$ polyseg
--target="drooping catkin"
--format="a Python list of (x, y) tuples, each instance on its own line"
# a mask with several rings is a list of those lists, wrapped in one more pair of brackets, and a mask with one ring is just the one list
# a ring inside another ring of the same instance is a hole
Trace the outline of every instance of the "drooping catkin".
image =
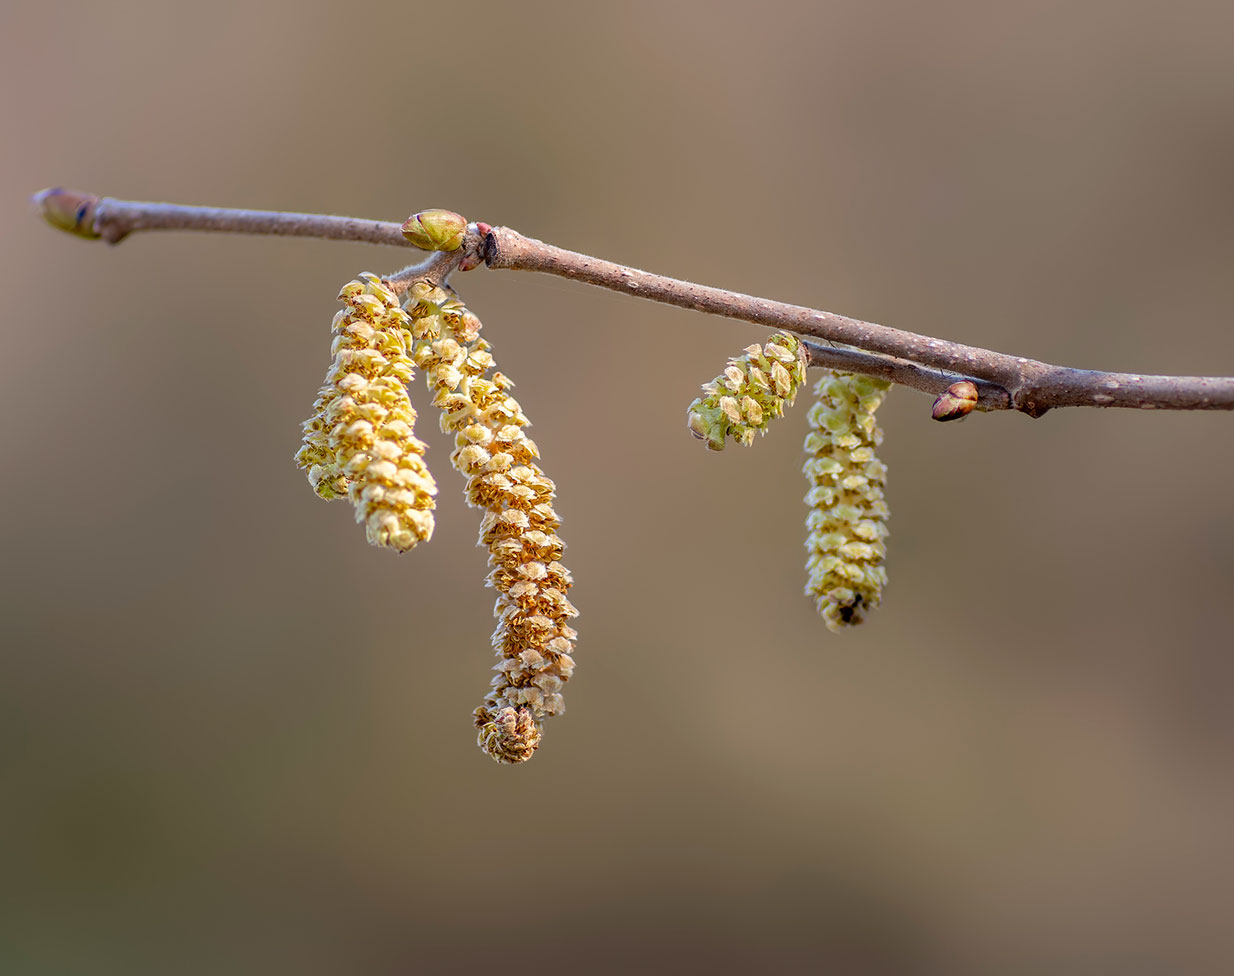
[(805, 500), (810, 509), (807, 519), (807, 595), (813, 597), (828, 629), (839, 633), (845, 626), (858, 624), (880, 603), (887, 577), (884, 565), (888, 510), (884, 497), (886, 467), (873, 453), (884, 437), (874, 417), (890, 386), (886, 380), (827, 370), (813, 390), (817, 398), (807, 416), (811, 428), (805, 440), (807, 459), (803, 469), (810, 487)]
[(314, 405), (314, 415), (304, 423), (303, 445), (294, 458), (320, 497), (328, 500), (348, 495), (370, 543), (404, 552), (433, 535), (436, 485), (424, 461), (425, 444), (414, 436), (415, 413), (406, 389), (415, 372), (410, 355), (410, 319), (394, 295), (375, 274), (365, 273), (343, 287), (338, 296), (345, 306), (333, 319), (333, 362)]
[(727, 437), (744, 446), (752, 444), (756, 430), (765, 433), (770, 420), (782, 416), (786, 406), (791, 406), (806, 374), (805, 348), (797, 337), (787, 333), (775, 333), (763, 345), (753, 344), (745, 348), (743, 356), (732, 358), (722, 374), (702, 387), (705, 395), (691, 402), (687, 415), (688, 427), (694, 436), (705, 441), (707, 448), (716, 451), (723, 450)]
[(565, 546), (555, 532), (561, 523), (553, 507), (555, 487), (538, 465), (539, 449), (523, 432), (529, 421), (508, 391), (513, 384), (499, 371), (485, 377), (494, 364), (488, 343), (479, 336), (480, 322), (451, 291), (419, 281), (410, 287), (406, 305), (411, 317), (415, 364), (422, 369), (440, 412), (442, 430), (456, 435), (452, 463), (467, 478), (466, 497), (470, 505), (485, 510), (478, 542), (489, 549), (489, 583), (498, 593), (494, 612), (499, 622), (491, 640), (499, 658), (490, 693), (474, 714), (479, 746), (498, 762), (513, 763), (529, 760), (540, 740), (542, 719), (565, 712), (561, 689), (573, 671), (572, 647), (577, 635), (568, 622), (578, 614), (566, 595), (573, 578), (560, 561)]

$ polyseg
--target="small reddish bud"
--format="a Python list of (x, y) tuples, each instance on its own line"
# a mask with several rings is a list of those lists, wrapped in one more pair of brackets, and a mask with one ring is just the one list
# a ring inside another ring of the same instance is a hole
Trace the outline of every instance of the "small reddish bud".
[(979, 395), (975, 384), (967, 380), (954, 383), (935, 400), (932, 409), (933, 420), (944, 422), (961, 418), (970, 413), (978, 402)]
[(484, 248), (484, 241), (491, 230), (490, 225), (480, 222), (475, 222), (468, 226), (468, 232), (473, 232), (474, 236), (464, 241), (463, 252), (458, 265), (458, 270), (464, 272), (472, 270), (485, 263)]

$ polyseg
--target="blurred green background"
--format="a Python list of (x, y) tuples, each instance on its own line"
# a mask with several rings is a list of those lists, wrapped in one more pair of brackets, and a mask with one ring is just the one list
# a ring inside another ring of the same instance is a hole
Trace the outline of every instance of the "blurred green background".
[(488, 685), (492, 602), (475, 528), (426, 402), (423, 426), (442, 490), (436, 539), (403, 559), (367, 546), (348, 506), (317, 501), (290, 460), (325, 368), (337, 288), (359, 270), (392, 271), (410, 255), (361, 245), (185, 234), (137, 235), (114, 249), (56, 234), (31, 215), (27, 195), (55, 183), (126, 198), (341, 213), (394, 220), (434, 205), (637, 266), (1046, 360), (1127, 371), (1234, 373), (1234, 12), (1221, 3), (439, 4), (50, 2), (0, 5), (5, 421), (0, 427), (4, 905), (0, 970), (7, 974), (554, 972), (1225, 973), (1233, 969), (1234, 416), (1086, 411), (931, 423), (928, 398), (900, 389), (882, 409), (892, 533), (885, 605), (863, 629), (830, 636), (803, 595), (802, 406), (751, 449), (709, 455), (684, 429), (684, 410), (701, 384), (762, 330), (537, 276), (479, 270), (456, 280), (513, 379), (559, 493), (581, 633), (568, 707), (526, 767), (499, 768), (476, 749), (470, 715)]

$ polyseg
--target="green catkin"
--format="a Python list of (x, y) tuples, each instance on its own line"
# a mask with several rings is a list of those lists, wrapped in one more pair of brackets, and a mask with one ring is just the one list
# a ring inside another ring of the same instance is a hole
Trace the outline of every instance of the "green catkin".
[(692, 434), (705, 442), (709, 450), (722, 451), (728, 438), (746, 447), (752, 444), (756, 432), (765, 433), (770, 421), (783, 415), (786, 406), (791, 406), (806, 374), (805, 348), (797, 337), (786, 333), (775, 333), (761, 346), (755, 343), (745, 348), (743, 356), (732, 358), (722, 374), (702, 387), (705, 396), (695, 399), (688, 408), (687, 423)]
[(813, 597), (828, 629), (837, 632), (863, 621), (867, 612), (879, 605), (887, 579), (885, 565), (888, 509), (884, 497), (886, 467), (873, 453), (884, 437), (874, 415), (891, 385), (885, 380), (828, 370), (813, 389), (817, 399), (807, 415), (810, 429), (805, 441), (806, 461), (803, 468), (809, 488), (804, 500), (810, 509), (807, 519), (807, 595)]
[(451, 291), (418, 281), (409, 290), (406, 306), (411, 317), (415, 363), (423, 372), (441, 416), (442, 431), (454, 434), (456, 447), (450, 461), (467, 479), (467, 503), (484, 511), (479, 541), (489, 552), (488, 584), (498, 591), (494, 613), (499, 622), (491, 640), (499, 658), (489, 694), (474, 714), (479, 746), (499, 763), (517, 763), (529, 759), (540, 742), (543, 719), (565, 712), (561, 689), (574, 670), (573, 643), (577, 635), (568, 622), (578, 613), (566, 596), (573, 579), (560, 560), (565, 545), (555, 533), (561, 522), (553, 507), (555, 487), (538, 465), (539, 450), (523, 431), (530, 424), (517, 401), (507, 392), (513, 384), (499, 371), (486, 378), (494, 363), (488, 343), (479, 336), (480, 322)]
[(339, 295), (346, 307), (335, 315), (333, 350), (334, 360), (315, 403), (313, 416), (304, 423), (303, 445), (294, 458), (319, 496), (327, 500), (349, 496), (370, 543), (404, 553), (433, 535), (436, 486), (424, 460), (425, 444), (414, 436), (415, 413), (406, 389), (415, 372), (409, 353), (410, 318), (377, 276), (366, 272), (344, 286)]

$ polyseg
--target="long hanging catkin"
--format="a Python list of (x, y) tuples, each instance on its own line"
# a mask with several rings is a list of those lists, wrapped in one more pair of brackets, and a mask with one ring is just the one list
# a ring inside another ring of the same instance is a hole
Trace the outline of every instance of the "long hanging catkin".
[(338, 296), (346, 305), (334, 318), (333, 362), (315, 403), (313, 416), (304, 423), (303, 445), (294, 458), (320, 497), (329, 500), (347, 495), (355, 505), (357, 521), (364, 523), (369, 543), (404, 552), (432, 536), (436, 486), (424, 460), (425, 445), (413, 435), (416, 414), (405, 388), (415, 374), (409, 352), (410, 320), (394, 295), (376, 275), (367, 272), (345, 285)]
[(498, 593), (494, 614), (499, 622), (491, 640), (499, 659), (491, 689), (475, 716), (479, 746), (498, 762), (515, 763), (529, 759), (540, 742), (542, 720), (565, 711), (561, 688), (573, 672), (572, 644), (577, 635), (568, 621), (578, 614), (566, 595), (573, 579), (560, 561), (564, 545), (556, 533), (560, 521), (552, 505), (556, 488), (539, 467), (537, 446), (523, 432), (529, 421), (508, 391), (513, 384), (500, 372), (484, 376), (495, 365), (487, 342), (479, 337), (480, 322), (452, 292), (424, 281), (412, 284), (406, 302), (415, 341), (413, 355), (441, 411), (441, 429), (456, 436), (451, 462), (467, 478), (466, 497), (470, 505), (484, 510), (479, 543), (489, 548), (489, 583)]
[(867, 612), (878, 606), (887, 578), (885, 566), (888, 509), (884, 497), (886, 466), (873, 453), (884, 437), (874, 417), (891, 384), (884, 380), (828, 370), (813, 389), (817, 399), (807, 415), (811, 429), (804, 440), (807, 459), (803, 469), (810, 487), (804, 501), (811, 508), (807, 519), (807, 595), (813, 597), (827, 627), (834, 632), (863, 621)]

